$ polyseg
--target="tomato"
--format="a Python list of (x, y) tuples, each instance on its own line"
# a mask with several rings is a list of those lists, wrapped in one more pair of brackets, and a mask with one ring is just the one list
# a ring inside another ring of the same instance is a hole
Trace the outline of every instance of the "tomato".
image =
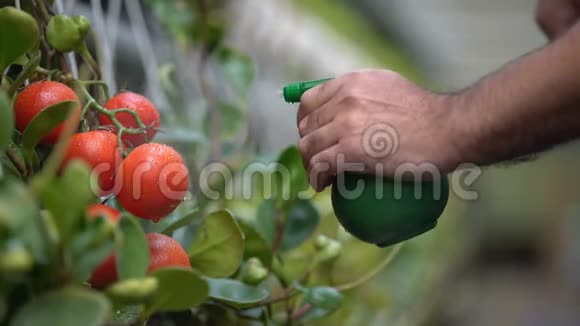
[[(155, 233), (146, 234), (150, 255), (150, 260), (147, 272), (149, 274), (159, 269), (169, 267), (181, 267), (190, 269), (191, 267), (187, 253), (176, 240), (166, 235)], [(114, 255), (111, 255), (99, 266), (94, 270), (89, 283), (96, 288), (103, 288), (117, 281), (118, 277), (116, 267), (116, 259)]]
[(114, 208), (101, 204), (93, 204), (86, 209), (86, 214), (89, 219), (98, 218), (96, 217), (102, 216), (106, 218), (110, 221), (114, 223), (118, 222), (119, 218), (120, 218), (121, 212)]
[(189, 257), (185, 251), (175, 239), (165, 235), (157, 233), (149, 233), (147, 237), (150, 253), (150, 261), (148, 269), (148, 273), (151, 273), (159, 269), (167, 267), (180, 267), (191, 268)]
[[(71, 100), (79, 103), (77, 110), (80, 110), (80, 101), (76, 94), (71, 88), (64, 84), (52, 81), (40, 81), (29, 85), (17, 96), (14, 104), (15, 120), (17, 130), (24, 131), (33, 119), (44, 109), (60, 102)], [(56, 143), (61, 135), (64, 124), (64, 122), (55, 128), (41, 140), (42, 144), (52, 145)]]
[(94, 170), (91, 172), (97, 175), (98, 183), (98, 194), (104, 196), (113, 193), (115, 189), (115, 173), (122, 160), (122, 156), (118, 146), (117, 136), (110, 132), (102, 130), (97, 130), (88, 132), (75, 134), (72, 138), (68, 147), (62, 164), (61, 165), (61, 171), (72, 159), (79, 159), (84, 161)]
[(133, 150), (122, 162), (118, 170), (116, 184), (120, 186), (117, 198), (122, 207), (136, 216), (156, 222), (170, 213), (179, 205), (184, 198), (189, 186), (189, 175), (183, 159), (174, 149), (166, 145), (151, 143), (140, 146)]
[[(114, 96), (103, 105), (108, 110), (121, 109), (123, 108), (135, 111), (145, 126), (152, 128), (147, 130), (146, 134), (123, 134), (122, 139), (129, 146), (136, 147), (145, 143), (148, 141), (152, 141), (160, 125), (160, 116), (156, 107), (145, 97), (139, 94), (127, 91), (118, 94)], [(115, 115), (116, 119), (124, 126), (128, 128), (138, 128), (138, 124), (131, 113), (123, 112)], [(101, 113), (99, 120), (101, 125), (105, 125), (114, 126), (110, 118)]]
[[(114, 255), (112, 254), (94, 270), (89, 283), (96, 287), (101, 288), (116, 281), (117, 277)], [(89, 219), (97, 218), (99, 216), (103, 216), (114, 224), (116, 224), (120, 218), (121, 212), (111, 207), (100, 204), (93, 204), (86, 209), (86, 214)]]

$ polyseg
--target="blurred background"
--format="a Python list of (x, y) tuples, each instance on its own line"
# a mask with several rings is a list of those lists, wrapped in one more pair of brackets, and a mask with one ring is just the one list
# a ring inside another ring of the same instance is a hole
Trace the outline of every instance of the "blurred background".
[[(322, 325), (580, 325), (579, 303), (580, 277), (580, 206), (580, 185), (576, 168), (580, 161), (578, 144), (571, 144), (542, 155), (529, 162), (487, 168), (475, 186), (479, 193), (479, 200), (467, 202), (453, 198), (435, 231), (408, 242), (399, 257), (375, 279), (349, 294), (348, 303), (330, 318), (313, 324)], [(218, 31), (224, 42), (251, 58), (253, 71), (236, 61), (229, 67), (239, 75), (253, 74), (251, 85), (240, 82), (245, 94), (235, 98), (244, 110), (224, 113), (225, 117), (235, 116), (240, 122), (223, 122), (236, 132), (224, 136), (238, 152), (269, 156), (298, 141), (295, 120), (296, 108), (283, 103), (278, 92), (287, 82), (335, 76), (355, 69), (382, 68), (395, 70), (422, 85), (441, 91), (454, 91), (465, 87), (509, 61), (547, 43), (534, 22), (535, 0), (233, 0), (216, 2), (218, 9), (209, 17), (224, 25)], [(104, 77), (118, 89), (126, 88), (148, 94), (162, 111), (165, 131), (158, 140), (182, 144), (189, 156), (200, 155), (206, 126), (207, 84), (219, 85), (219, 77), (200, 78), (200, 49), (188, 42), (187, 28), (193, 19), (180, 10), (181, 1), (144, 1), (64, 0), (57, 3), (65, 13), (87, 15), (98, 30), (96, 51), (105, 68)], [(338, 231), (337, 235), (345, 242), (345, 251), (335, 266), (335, 278), (347, 281), (372, 269), (386, 252), (359, 242)], [(321, 227), (337, 228), (326, 192), (317, 197), (317, 207), (325, 220)], [(245, 203), (232, 203), (236, 211), (251, 217), (255, 211)]]

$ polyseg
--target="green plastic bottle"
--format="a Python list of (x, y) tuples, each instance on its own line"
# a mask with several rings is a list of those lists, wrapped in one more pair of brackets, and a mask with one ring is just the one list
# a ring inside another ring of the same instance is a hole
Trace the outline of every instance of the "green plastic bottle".
[[(447, 177), (431, 181), (395, 181), (389, 178), (355, 173), (345, 173), (336, 178), (332, 186), (332, 203), (335, 214), (345, 229), (354, 236), (363, 241), (374, 244), (380, 247), (387, 247), (412, 238), (427, 232), (435, 227), (448, 202), (449, 194), (449, 185)], [(316, 80), (294, 83), (285, 87), (283, 91), (284, 100), (289, 103), (299, 103), (303, 93), (331, 79)]]

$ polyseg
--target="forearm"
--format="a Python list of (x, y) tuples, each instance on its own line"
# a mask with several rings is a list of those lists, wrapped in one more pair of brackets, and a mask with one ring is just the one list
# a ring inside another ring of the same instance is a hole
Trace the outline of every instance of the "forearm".
[(555, 42), (546, 47), (519, 59), (481, 81), (467, 90), (450, 98), (456, 108), (460, 134), (458, 138), (464, 161), (483, 165), (511, 159), (548, 149), (553, 146), (580, 137), (580, 24), (576, 24), (568, 33)]

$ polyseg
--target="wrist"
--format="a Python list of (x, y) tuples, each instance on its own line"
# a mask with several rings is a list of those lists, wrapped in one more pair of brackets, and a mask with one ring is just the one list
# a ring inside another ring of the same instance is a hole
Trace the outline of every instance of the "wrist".
[(479, 120), (470, 112), (475, 111), (472, 107), (474, 102), (470, 99), (471, 95), (469, 90), (460, 93), (440, 95), (439, 102), (440, 109), (446, 112), (443, 130), (446, 134), (445, 138), (450, 152), (445, 154), (449, 156), (449, 163), (451, 171), (456, 169), (459, 166), (466, 163), (478, 164), (482, 164), (478, 144), (481, 138)]

